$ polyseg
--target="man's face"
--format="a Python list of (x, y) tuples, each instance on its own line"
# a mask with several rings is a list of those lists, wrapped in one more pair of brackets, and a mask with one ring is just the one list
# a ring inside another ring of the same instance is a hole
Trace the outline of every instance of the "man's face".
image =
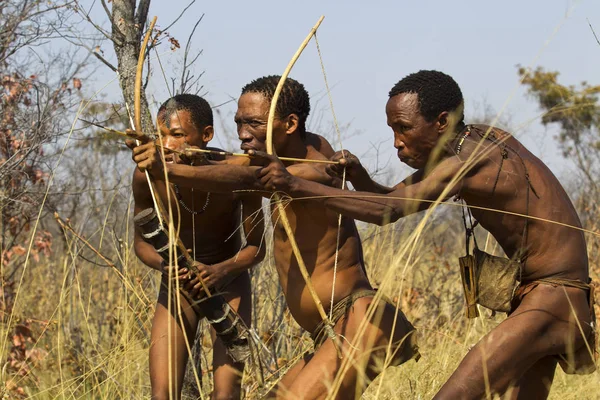
[[(260, 93), (254, 93), (250, 92), (242, 95), (238, 101), (238, 108), (234, 119), (237, 126), (238, 136), (241, 142), (240, 148), (245, 152), (251, 149), (261, 151), (266, 151), (266, 147), (267, 125), (270, 103), (265, 96)], [(274, 121), (273, 130), (273, 144), (276, 151), (281, 148), (282, 143), (285, 141), (285, 125), (277, 116)]]
[[(212, 137), (212, 126), (205, 127), (201, 130), (197, 128), (193, 122), (190, 112), (186, 110), (177, 110), (166, 116), (165, 121), (159, 118), (158, 125), (166, 155), (167, 161), (171, 161), (171, 152), (168, 150), (183, 151), (190, 146), (196, 146), (204, 149)], [(157, 138), (157, 144), (161, 143)]]
[(400, 160), (411, 167), (417, 169), (423, 168), (426, 166), (433, 148), (437, 145), (439, 134), (436, 121), (427, 122), (419, 111), (418, 94), (414, 93), (401, 93), (389, 99), (386, 106), (387, 123), (392, 129), (394, 133), (394, 147), (398, 150), (397, 153)]

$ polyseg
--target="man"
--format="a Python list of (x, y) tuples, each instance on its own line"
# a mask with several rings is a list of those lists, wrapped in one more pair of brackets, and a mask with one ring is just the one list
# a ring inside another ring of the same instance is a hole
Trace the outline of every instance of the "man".
[[(338, 397), (347, 398), (350, 393), (361, 393), (365, 385), (379, 373), (385, 357), (389, 355), (389, 364), (397, 365), (418, 355), (414, 329), (401, 312), (385, 301), (374, 305), (374, 316), (367, 320), (364, 333), (353, 349), (350, 344), (354, 341), (375, 294), (365, 274), (360, 238), (352, 218), (343, 218), (338, 230), (338, 214), (315, 202), (293, 202), (285, 207), (300, 250), (318, 297), (328, 312), (332, 309), (334, 330), (342, 344), (342, 352), (352, 358), (351, 367), (343, 376)], [(279, 220), (277, 211), (272, 203), (274, 228), (274, 255), (277, 270), (289, 310), (299, 325), (310, 333), (315, 343), (315, 353), (305, 356), (287, 372), (272, 395), (282, 398), (293, 396), (306, 399), (324, 398), (343, 362), (337, 356), (333, 341), (327, 337), (317, 308), (306, 287), (288, 238)], [(303, 85), (292, 79), (287, 79), (277, 105), (273, 133), (274, 150), (282, 156), (308, 160), (325, 160), (334, 153), (331, 147), (322, 137), (306, 131), (306, 121), (310, 110), (309, 97)], [(270, 104), (280, 77), (266, 76), (253, 81), (243, 88), (235, 118), (242, 149), (247, 152), (264, 151)], [(197, 168), (175, 164), (166, 166), (169, 179), (180, 185), (204, 187), (212, 191), (224, 191), (262, 188), (255, 175), (261, 168), (254, 166), (222, 165)], [(323, 164), (289, 163), (285, 165), (290, 174), (317, 182), (332, 185), (339, 181), (326, 174)], [(146, 145), (134, 149), (134, 159), (140, 168), (148, 170), (159, 179), (164, 174), (156, 149)]]
[[(248, 270), (264, 258), (264, 248), (261, 243), (264, 228), (261, 211), (261, 197), (228, 193), (214, 193), (182, 187), (174, 184), (171, 191), (171, 207), (177, 233), (194, 259), (205, 283), (210, 288), (219, 288), (230, 305), (249, 326), (251, 318), (251, 290)], [(192, 347), (198, 324), (203, 316), (197, 315), (183, 295), (168, 295), (176, 292), (174, 281), (169, 281), (167, 268), (155, 248), (143, 239), (140, 230), (136, 227), (134, 242), (135, 252), (143, 263), (163, 273), (151, 332), (150, 373), (153, 399), (180, 398), (185, 369), (188, 358), (188, 347)], [(192, 145), (205, 150), (214, 133), (212, 110), (208, 102), (199, 96), (185, 94), (172, 97), (160, 107), (158, 114), (158, 125), (161, 137), (157, 142), (162, 144), (167, 164), (173, 162), (175, 155)], [(213, 399), (227, 399), (240, 398), (241, 373), (244, 367), (243, 363), (236, 363), (228, 356), (222, 341), (218, 339), (213, 342), (213, 362), (214, 384)], [(136, 168), (133, 177), (133, 190), (136, 214), (147, 208), (154, 208), (147, 180), (143, 172)], [(180, 287), (192, 296), (199, 294), (200, 285), (198, 280), (185, 280), (187, 271), (181, 271), (175, 274), (181, 279)], [(157, 182), (158, 196), (167, 205), (167, 192), (164, 182)], [(244, 226), (245, 238), (238, 228), (242, 221)], [(194, 170), (201, 167), (189, 166)]]
[[(588, 263), (586, 245), (579, 218), (567, 194), (551, 171), (511, 135), (499, 129), (481, 125), (465, 125), (463, 121), (463, 100), (461, 90), (452, 78), (438, 71), (420, 71), (401, 80), (391, 89), (386, 107), (387, 121), (394, 134), (394, 145), (401, 161), (418, 170), (415, 174), (390, 189), (373, 182), (357, 158), (348, 153), (333, 156), (346, 167), (346, 175), (358, 192), (352, 197), (337, 189), (302, 180), (289, 174), (276, 159), (269, 157), (271, 163), (258, 173), (265, 189), (283, 191), (295, 198), (310, 196), (314, 202), (353, 218), (377, 224), (394, 222), (408, 214), (427, 209), (433, 202), (458, 197), (466, 202), (474, 218), (495, 237), (505, 252), (514, 262), (503, 262), (507, 266), (519, 264), (520, 286), (512, 299), (512, 291), (491, 293), (496, 296), (508, 295), (509, 317), (490, 332), (470, 351), (436, 397), (440, 399), (478, 399), (486, 395), (486, 381), (493, 393), (504, 393), (511, 385), (513, 398), (547, 398), (558, 361), (566, 372), (590, 373), (595, 367), (592, 354), (594, 347), (593, 291), (588, 283)], [(477, 261), (491, 258), (475, 248)], [(494, 285), (476, 288), (479, 292), (494, 291)], [(330, 171), (336, 175), (342, 168), (335, 167)]]

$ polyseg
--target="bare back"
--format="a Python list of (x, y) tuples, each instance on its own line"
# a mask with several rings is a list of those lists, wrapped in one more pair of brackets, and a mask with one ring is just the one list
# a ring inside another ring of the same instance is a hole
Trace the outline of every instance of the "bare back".
[[(476, 171), (465, 178), (460, 194), (471, 208), (473, 215), (497, 240), (507, 255), (511, 258), (524, 244), (525, 248), (524, 258), (525, 264), (522, 279), (526, 281), (552, 276), (558, 276), (586, 281), (588, 276), (588, 261), (585, 241), (583, 232), (560, 224), (581, 227), (581, 223), (573, 205), (562, 186), (547, 166), (530, 152), (516, 139), (500, 129), (494, 128), (491, 132), (490, 139), (484, 139), (477, 152), (487, 158)], [(484, 125), (473, 125), (469, 144), (461, 155), (462, 160), (474, 151), (476, 144), (489, 128)], [(525, 232), (525, 217), (510, 214), (530, 215)], [(498, 143), (504, 142), (505, 150), (503, 160), (503, 144), (494, 144), (494, 140)], [(493, 209), (502, 211), (488, 211), (476, 207)]]

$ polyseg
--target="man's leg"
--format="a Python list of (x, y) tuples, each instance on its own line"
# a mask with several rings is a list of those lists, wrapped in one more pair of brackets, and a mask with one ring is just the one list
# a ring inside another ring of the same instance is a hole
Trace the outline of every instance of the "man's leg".
[(515, 386), (507, 390), (507, 394), (510, 394), (510, 400), (545, 399), (548, 397), (554, 377), (557, 361), (553, 356), (547, 356), (535, 363), (519, 380)]
[[(478, 399), (485, 396), (486, 392), (503, 393), (512, 385), (518, 385), (525, 381), (525, 376), (537, 381), (528, 381), (526, 387), (521, 386), (522, 391), (530, 392), (536, 389), (540, 391), (533, 398), (546, 398), (552, 380), (555, 364), (546, 361), (548, 356), (564, 353), (570, 348), (577, 349), (584, 345), (584, 340), (574, 319), (574, 313), (579, 320), (586, 336), (590, 333), (589, 325), (590, 316), (586, 291), (579, 289), (539, 285), (526, 295), (514, 313), (484, 337), (466, 356), (457, 369), (435, 397), (437, 399)], [(565, 296), (565, 290), (569, 297), (570, 303)]]
[[(394, 322), (396, 310), (392, 305), (381, 302), (372, 319), (358, 341), (357, 346), (350, 361), (352, 364), (342, 378), (341, 385), (337, 395), (338, 398), (350, 398), (355, 394), (360, 395), (368, 383), (379, 374), (387, 352), (387, 347)], [(314, 355), (308, 361), (302, 360), (289, 371), (295, 375), (295, 379), (288, 379), (287, 375), (282, 379), (278, 393), (278, 398), (289, 398), (318, 399), (325, 398), (344, 360), (338, 359), (332, 340), (327, 339)], [(340, 337), (342, 344), (342, 350), (346, 359), (352, 350), (352, 344), (359, 333), (359, 328), (372, 301), (372, 297), (365, 297), (357, 300), (346, 316), (337, 322), (334, 329)], [(413, 354), (411, 343), (410, 332), (415, 330), (400, 312), (394, 331), (393, 344), (390, 351), (396, 352), (393, 359), (399, 362), (412, 358)]]
[[(179, 399), (189, 355), (185, 340), (186, 336), (189, 343), (189, 348), (192, 349), (199, 318), (182, 295), (171, 295), (171, 313), (168, 308), (168, 279), (163, 276), (151, 331), (150, 364), (150, 375), (152, 390), (152, 399)], [(180, 303), (180, 314), (178, 311), (177, 296)], [(182, 320), (185, 331), (185, 337), (181, 324)], [(170, 291), (175, 292), (174, 284)]]
[[(241, 380), (244, 368), (244, 363), (236, 363), (227, 355), (225, 346), (218, 337), (213, 343), (213, 359), (214, 389), (212, 395), (212, 399), (218, 400), (233, 399), (239, 399), (241, 395)], [(244, 272), (225, 288), (224, 296), (228, 302), (231, 308), (237, 312), (243, 320), (245, 324), (249, 327), (251, 322), (251, 295), (250, 278), (248, 273)]]

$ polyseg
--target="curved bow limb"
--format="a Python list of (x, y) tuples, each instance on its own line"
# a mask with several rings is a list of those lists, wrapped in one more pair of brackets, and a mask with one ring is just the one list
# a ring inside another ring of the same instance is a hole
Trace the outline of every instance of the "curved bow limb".
[[(157, 15), (151, 21), (140, 48), (136, 72), (134, 92), (134, 127), (137, 132), (143, 133), (143, 129), (141, 121), (141, 104), (142, 82), (143, 69), (148, 43), (157, 20)], [(167, 215), (166, 210), (160, 199), (156, 195), (156, 188), (154, 182), (146, 170), (146, 175), (159, 221), (163, 224)], [(175, 237), (175, 242), (177, 247), (185, 258), (190, 268), (194, 270), (194, 261), (187, 249), (179, 237)], [(212, 294), (208, 287), (200, 280), (203, 290), (209, 298)], [(197, 273), (200, 271), (193, 271)]]
[[(288, 220), (286, 212), (279, 195), (275, 192), (274, 197), (277, 204), (280, 219), (288, 237), (294, 254), (297, 260), (299, 269), (304, 279), (307, 288), (312, 298), (323, 321), (325, 321), (325, 329), (328, 336), (332, 341), (337, 354), (340, 359), (342, 358), (341, 346), (338, 338), (333, 329), (333, 324), (328, 317), (312, 283), (311, 279), (295, 239), (294, 233)], [(273, 155), (273, 125), (278, 98), (284, 85), (285, 81), (294, 65), (324, 19), (322, 15), (300, 46), (288, 64), (278, 83), (271, 102), (268, 118), (266, 139), (267, 153)]]

